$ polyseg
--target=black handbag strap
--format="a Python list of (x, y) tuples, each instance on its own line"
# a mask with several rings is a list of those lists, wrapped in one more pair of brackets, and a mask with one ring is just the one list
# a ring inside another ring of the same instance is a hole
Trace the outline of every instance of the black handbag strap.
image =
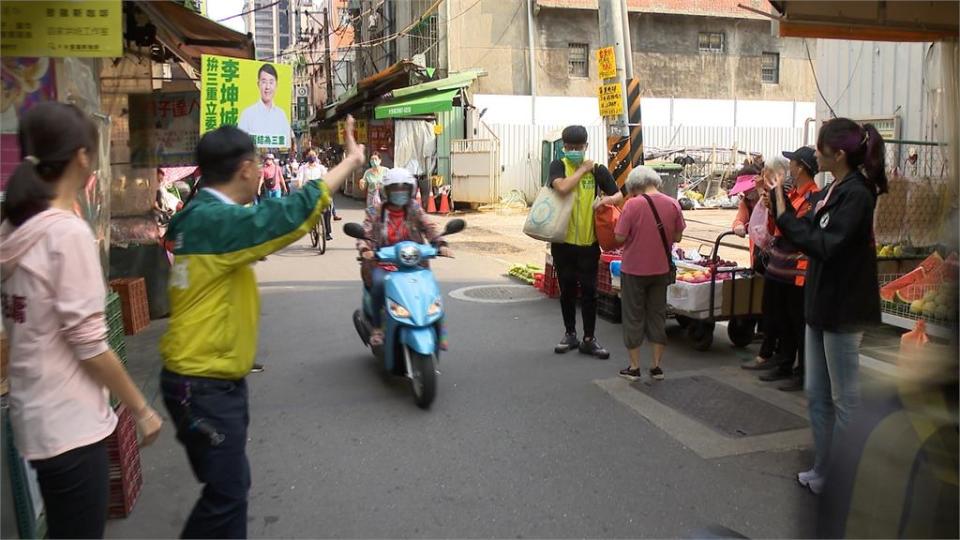
[(667, 260), (668, 266), (671, 271), (675, 270), (675, 267), (671, 253), (670, 246), (667, 240), (664, 226), (652, 198), (646, 194), (641, 194), (646, 200), (650, 207), (654, 216)]

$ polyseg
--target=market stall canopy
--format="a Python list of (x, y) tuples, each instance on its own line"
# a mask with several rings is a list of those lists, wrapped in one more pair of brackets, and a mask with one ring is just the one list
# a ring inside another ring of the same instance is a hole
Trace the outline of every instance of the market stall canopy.
[(199, 72), (201, 64), (200, 58), (202, 54), (216, 55), (247, 59), (254, 59), (254, 43), (250, 36), (235, 31), (206, 18), (183, 6), (181, 2), (171, 0), (157, 1), (148, 1), (140, 0), (134, 3), (145, 14), (157, 29), (156, 36), (157, 40), (181, 60)]
[(376, 119), (407, 117), (452, 110), (452, 100), (459, 94), (459, 88), (445, 91), (413, 96), (407, 99), (396, 100), (376, 107), (375, 114)]
[(440, 91), (464, 88), (470, 86), (475, 79), (486, 74), (480, 70), (470, 70), (441, 79), (403, 88), (399, 88), (391, 92), (387, 97), (395, 99), (408, 97), (430, 91)]
[(410, 84), (411, 74), (420, 69), (416, 64), (407, 60), (403, 60), (373, 75), (363, 79), (331, 105), (327, 106), (321, 119), (314, 123), (321, 124), (326, 124), (362, 109), (368, 105), (371, 100), (379, 97), (395, 89), (405, 87)]
[[(880, 41), (920, 42), (941, 41), (956, 41), (960, 32), (960, 3), (955, 0), (917, 1), (859, 1), (769, 0), (780, 16), (771, 13), (771, 18), (779, 22), (779, 36), (784, 37), (794, 37)], [(740, 7), (746, 10), (763, 13), (742, 3)]]

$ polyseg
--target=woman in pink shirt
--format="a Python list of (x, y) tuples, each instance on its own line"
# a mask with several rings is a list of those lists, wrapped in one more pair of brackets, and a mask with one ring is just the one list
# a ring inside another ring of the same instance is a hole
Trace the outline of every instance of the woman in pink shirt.
[(106, 293), (96, 241), (87, 223), (72, 212), (76, 194), (94, 171), (98, 137), (97, 126), (74, 105), (45, 101), (21, 116), (18, 134), (23, 160), (8, 180), (0, 227), (3, 320), (10, 337), (10, 415), (17, 448), (35, 469), (44, 502), (49, 538), (102, 538), (107, 515), (109, 462), (105, 440), (116, 428), (117, 418), (108, 401), (108, 389), (134, 414), (144, 447), (157, 439), (162, 421), (130, 378), (107, 342), (107, 327), (104, 314)]
[(624, 187), (632, 197), (625, 205), (615, 230), (616, 240), (624, 245), (621, 273), (621, 295), (624, 342), (630, 357), (630, 367), (620, 371), (620, 375), (632, 381), (640, 378), (640, 348), (645, 337), (653, 344), (653, 362), (649, 373), (653, 379), (661, 380), (665, 377), (660, 366), (667, 340), (665, 329), (667, 287), (673, 282), (675, 275), (671, 252), (672, 244), (681, 240), (685, 224), (678, 201), (657, 191), (663, 185), (659, 174), (649, 167), (639, 166), (631, 171)]

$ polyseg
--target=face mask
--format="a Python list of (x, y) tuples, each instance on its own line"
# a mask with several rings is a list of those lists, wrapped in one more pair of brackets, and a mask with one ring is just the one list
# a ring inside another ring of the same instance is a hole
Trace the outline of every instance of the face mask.
[(370, 161), (370, 165), (373, 167), (379, 167), (381, 162), (379, 159), (371, 159)]
[(405, 206), (409, 201), (411, 195), (407, 192), (391, 192), (388, 197), (390, 203), (397, 206)]
[(581, 164), (584, 160), (584, 156), (585, 152), (582, 150), (568, 150), (564, 152), (564, 156), (569, 160), (575, 165)]
[(316, 156), (308, 156), (307, 160), (309, 163), (313, 163), (317, 160)]

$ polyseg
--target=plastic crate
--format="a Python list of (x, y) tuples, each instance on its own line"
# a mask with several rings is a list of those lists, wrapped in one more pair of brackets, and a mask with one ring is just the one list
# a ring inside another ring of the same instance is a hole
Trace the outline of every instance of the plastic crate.
[(553, 265), (548, 263), (545, 267), (542, 290), (549, 298), (560, 298), (560, 290), (557, 275)]
[(106, 440), (109, 459), (109, 495), (108, 514), (110, 518), (122, 518), (128, 516), (132, 510), (139, 496), (143, 482), (139, 448), (137, 438), (136, 424), (132, 415), (126, 407), (122, 406), (117, 408), (118, 421), (117, 428)]
[(603, 319), (615, 324), (619, 324), (622, 322), (621, 299), (615, 295), (602, 293), (598, 293), (597, 302), (597, 314)]
[(150, 321), (149, 309), (145, 281), (141, 276), (136, 278), (120, 278), (109, 281), (111, 288), (119, 294), (121, 301), (124, 327), (126, 335), (132, 335), (138, 333), (147, 327)]

